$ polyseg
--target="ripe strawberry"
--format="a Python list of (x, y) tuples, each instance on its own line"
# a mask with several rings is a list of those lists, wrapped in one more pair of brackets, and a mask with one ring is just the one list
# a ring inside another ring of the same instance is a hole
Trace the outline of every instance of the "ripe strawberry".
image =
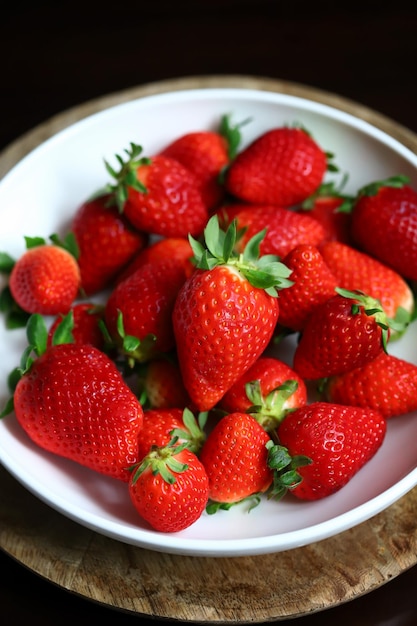
[(338, 376), (330, 377), (326, 382), (324, 389), (324, 395), (327, 401), (348, 405), (372, 408), (379, 411), (386, 418), (401, 415), (417, 410), (417, 366), (414, 364), (389, 354), (382, 352), (376, 359), (365, 365)]
[(153, 447), (162, 447), (168, 445), (173, 437), (177, 437), (178, 443), (187, 443), (187, 447), (192, 451), (198, 455), (204, 442), (205, 438), (204, 428), (207, 416), (205, 413), (200, 413), (197, 421), (190, 409), (170, 408), (164, 409), (150, 409), (144, 411), (143, 425), (138, 435), (138, 460), (140, 461), (150, 452)]
[(288, 412), (306, 404), (307, 400), (307, 390), (304, 382), (295, 371), (282, 361), (274, 357), (261, 356), (225, 394), (219, 403), (219, 407), (228, 413), (243, 412), (252, 414), (268, 433), (277, 427)]
[(129, 486), (129, 494), (132, 502), (139, 515), (157, 531), (166, 532), (178, 532), (190, 526), (200, 518), (208, 502), (208, 478), (203, 465), (195, 454), (187, 448), (187, 444), (177, 444), (174, 439), (173, 443), (161, 448), (154, 449), (138, 464), (132, 470)]
[(336, 295), (316, 307), (306, 322), (299, 342), (294, 353), (293, 367), (303, 379), (317, 379), (343, 373), (352, 369), (359, 367), (372, 360), (386, 348), (386, 344), (389, 338), (390, 329), (389, 322), (378, 301), (363, 294), (337, 289)]
[(160, 260), (152, 263), (148, 263), (136, 270), (133, 274), (117, 285), (108, 298), (105, 308), (105, 320), (108, 331), (113, 340), (123, 352), (133, 359), (140, 362), (146, 361), (160, 353), (168, 352), (175, 347), (175, 340), (172, 322), (172, 312), (177, 295), (186, 278), (184, 263), (173, 260)]
[(80, 267), (82, 287), (85, 295), (93, 295), (110, 286), (118, 274), (134, 256), (147, 245), (148, 235), (134, 229), (124, 216), (120, 214), (115, 206), (108, 206), (113, 196), (105, 195), (94, 199), (86, 201), (78, 207), (72, 220), (71, 227), (76, 239), (79, 250), (78, 262)]
[(257, 205), (252, 206), (232, 205), (228, 208), (222, 208), (222, 217), (225, 222), (225, 215), (230, 212), (229, 224), (235, 218), (237, 222), (237, 228), (240, 234), (236, 247), (238, 251), (242, 251), (250, 239), (261, 230), (266, 229), (265, 236), (260, 245), (260, 251), (262, 255), (273, 254), (283, 258), (295, 247), (302, 244), (319, 245), (325, 238), (325, 229), (320, 223), (309, 216), (281, 207), (271, 205), (267, 206)]
[(247, 246), (242, 255), (235, 254), (236, 230), (234, 221), (226, 233), (219, 229), (217, 217), (213, 216), (209, 221), (205, 230), (205, 247), (192, 239), (198, 269), (185, 282), (178, 294), (173, 311), (173, 323), (179, 362), (185, 386), (196, 409), (200, 411), (210, 410), (262, 353), (270, 341), (278, 319), (279, 309), (277, 290), (288, 286), (289, 270), (273, 256), (259, 258), (259, 243), (264, 233), (259, 233)]
[[(105, 338), (100, 328), (100, 322), (104, 316), (104, 310), (103, 306), (92, 303), (81, 302), (72, 306), (69, 312), (72, 313), (72, 338), (75, 343), (85, 344), (89, 344), (93, 345), (102, 351), (105, 346)], [(48, 346), (52, 345), (53, 338), (58, 329), (68, 316), (63, 316), (61, 313), (53, 322), (48, 333)]]
[(63, 343), (46, 348), (47, 330), (40, 315), (32, 315), (28, 323), (29, 346), (25, 353), (25, 361), (20, 378), (15, 385), (13, 401), (8, 403), (2, 415), (14, 409), (17, 421), (33, 442), (47, 451), (75, 462), (102, 474), (127, 482), (130, 476), (127, 468), (137, 461), (137, 438), (143, 422), (143, 410), (137, 398), (124, 381), (112, 360), (105, 354), (93, 346), (85, 344)]
[(288, 414), (278, 429), (278, 437), (281, 445), (286, 447), (291, 456), (305, 455), (313, 462), (297, 469), (303, 480), (290, 490), (296, 497), (305, 500), (317, 500), (328, 496), (344, 487), (363, 466), (374, 456), (384, 441), (386, 430), (386, 420), (378, 411), (356, 407), (351, 407), (324, 402), (315, 402)]
[(248, 203), (261, 204), (271, 204), (288, 207), (302, 202), (314, 192), (322, 182), (327, 168), (327, 155), (305, 130), (300, 128), (279, 127), (266, 132), (261, 135), (239, 153), (232, 162), (226, 174), (225, 181), (226, 188), (231, 195)]
[(139, 391), (140, 397), (145, 406), (154, 409), (158, 408), (183, 407), (190, 406), (191, 402), (183, 382), (179, 365), (176, 358), (170, 358), (171, 354), (166, 354), (159, 358), (155, 358), (147, 362), (144, 366), (144, 371), (139, 381)]
[(352, 235), (354, 240), (361, 249), (390, 267), (407, 279), (417, 280), (417, 192), (405, 182), (409, 180), (405, 177), (399, 176), (368, 185), (360, 190), (352, 210)]
[(309, 244), (301, 244), (292, 249), (283, 259), (284, 264), (292, 270), (291, 278), (294, 283), (287, 289), (283, 290), (280, 296), (280, 311), (279, 324), (294, 331), (302, 331), (308, 318), (317, 305), (322, 303), (335, 295), (335, 290), (338, 285), (337, 279), (326, 263), (317, 247)]
[(207, 472), (209, 483), (209, 499), (217, 503), (236, 503), (248, 498), (265, 492), (271, 486), (273, 479), (273, 473), (268, 464), (268, 451), (266, 445), (270, 440), (270, 436), (253, 416), (240, 412), (228, 414), (220, 419), (209, 434), (201, 450), (199, 457)]
[(25, 238), (27, 247), (25, 251), (12, 265), (9, 278), (9, 289), (14, 302), (24, 311), (29, 314), (36, 313), (44, 315), (54, 315), (68, 312), (78, 294), (80, 286), (80, 273), (77, 261), (73, 254), (75, 250), (68, 239), (68, 248), (61, 245), (53, 234), (51, 245), (41, 238)]
[(336, 278), (340, 287), (349, 290), (359, 290), (379, 300), (387, 316), (394, 319), (401, 308), (411, 316), (414, 309), (414, 299), (413, 294), (407, 282), (397, 272), (368, 254), (341, 242), (333, 241), (324, 243), (320, 247), (320, 251), (324, 260)]
[(142, 151), (142, 147), (132, 143), (130, 150), (126, 150), (128, 157), (125, 162), (118, 154), (116, 157), (121, 167), (118, 173), (106, 162), (107, 171), (116, 179), (115, 185), (109, 184), (104, 191), (114, 193), (117, 205), (134, 227), (140, 231), (168, 237), (187, 237), (189, 233), (196, 236), (201, 234), (208, 218), (208, 212), (198, 188), (194, 175), (178, 161), (161, 155), (156, 155), (151, 158), (139, 157)]

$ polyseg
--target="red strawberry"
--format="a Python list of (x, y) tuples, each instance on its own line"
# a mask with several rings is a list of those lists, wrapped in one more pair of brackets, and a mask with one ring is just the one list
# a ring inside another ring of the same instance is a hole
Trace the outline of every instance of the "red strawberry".
[(106, 186), (106, 191), (114, 192), (118, 209), (123, 212), (134, 227), (140, 231), (168, 237), (187, 237), (189, 233), (195, 236), (200, 235), (206, 223), (208, 216), (207, 208), (204, 203), (194, 175), (178, 161), (158, 154), (152, 158), (140, 157), (142, 147), (132, 143), (130, 150), (125, 150), (129, 158), (124, 162), (118, 154), (117, 159), (121, 166), (118, 173), (106, 162), (107, 170), (115, 179), (117, 183)]
[(386, 418), (404, 414), (417, 410), (417, 365), (383, 352), (376, 359), (365, 365), (338, 376), (330, 377), (326, 382), (324, 393), (328, 401), (348, 405), (372, 408), (379, 411)]
[(209, 499), (217, 503), (236, 503), (252, 496), (256, 496), (264, 492), (272, 485), (273, 473), (268, 464), (268, 451), (266, 445), (270, 441), (270, 437), (261, 425), (250, 415), (239, 412), (235, 412), (222, 417), (209, 434), (200, 452), (200, 459), (206, 470), (209, 481)]
[(237, 219), (237, 228), (241, 235), (237, 242), (237, 250), (242, 251), (250, 239), (261, 230), (266, 229), (266, 234), (260, 245), (260, 251), (262, 255), (271, 254), (277, 255), (283, 258), (296, 246), (302, 244), (319, 245), (325, 238), (325, 231), (323, 226), (316, 220), (309, 216), (282, 207), (257, 205), (253, 206), (231, 205), (229, 209), (223, 207), (222, 212), (223, 220), (229, 211), (231, 219)]
[[(112, 360), (105, 354), (93, 346), (85, 344), (63, 343), (46, 348), (47, 332), (41, 316), (33, 315), (28, 322), (29, 347), (25, 353), (26, 363), (22, 374), (15, 387), (13, 399), (13, 404), (9, 403), (3, 414), (14, 407), (17, 420), (23, 429), (34, 443), (51, 453), (64, 457), (95, 471), (126, 482), (130, 479), (128, 468), (137, 461), (137, 438), (143, 422), (143, 410), (138, 400), (124, 381)], [(38, 357), (33, 359), (32, 350)]]
[(142, 266), (130, 276), (116, 286), (108, 298), (105, 309), (105, 317), (106, 325), (110, 335), (123, 352), (135, 360), (142, 362), (160, 353), (168, 352), (175, 347), (175, 340), (172, 322), (172, 312), (177, 295), (186, 278), (183, 262), (172, 260), (161, 260)]
[(147, 245), (148, 235), (134, 229), (124, 216), (120, 214), (115, 206), (108, 206), (112, 196), (107, 195), (87, 201), (78, 207), (72, 221), (71, 227), (76, 239), (79, 250), (78, 262), (80, 267), (82, 287), (85, 294), (90, 295), (95, 294), (111, 285), (117, 275), (136, 254)]
[(386, 317), (379, 302), (367, 295), (337, 289), (338, 293), (334, 296), (315, 308), (305, 324), (301, 337), (294, 354), (293, 367), (303, 379), (316, 379), (343, 373), (350, 370), (361, 366), (375, 358), (385, 347), (389, 337), (390, 328)]
[(414, 299), (413, 294), (407, 282), (397, 272), (368, 254), (341, 242), (334, 241), (321, 244), (320, 249), (322, 257), (336, 278), (340, 287), (349, 290), (359, 290), (379, 300), (387, 316), (391, 318), (395, 318), (400, 308), (410, 315), (414, 309)]
[(191, 402), (183, 382), (180, 369), (177, 360), (169, 357), (172, 355), (167, 354), (158, 358), (154, 358), (146, 363), (143, 375), (140, 378), (139, 384), (140, 388), (139, 390), (140, 396), (149, 408), (158, 408), (183, 407), (190, 406)]
[(266, 132), (260, 136), (238, 154), (232, 162), (226, 174), (225, 184), (229, 193), (245, 202), (257, 204), (273, 204), (281, 206), (290, 206), (300, 203), (312, 194), (322, 182), (327, 168), (327, 158), (325, 153), (306, 131), (300, 128), (279, 127)]
[(174, 444), (152, 450), (132, 471), (129, 487), (129, 494), (132, 502), (139, 515), (157, 531), (166, 532), (178, 532), (190, 526), (200, 518), (208, 502), (208, 479), (204, 467), (196, 455), (183, 444)]
[(259, 242), (262, 237), (262, 232), (250, 242), (241, 256), (233, 252), (236, 240), (236, 230), (234, 222), (225, 234), (219, 229), (217, 217), (213, 215), (205, 230), (206, 248), (194, 240), (193, 245), (198, 267), (179, 291), (173, 311), (173, 323), (179, 361), (185, 386), (195, 407), (200, 411), (208, 410), (214, 406), (234, 383), (260, 356), (270, 341), (278, 319), (279, 309), (277, 290), (290, 284), (288, 280), (289, 270), (274, 257), (259, 257)]
[(175, 435), (177, 438), (178, 443), (187, 443), (187, 447), (192, 451), (198, 455), (205, 440), (204, 427), (207, 415), (203, 413), (199, 414), (198, 422), (189, 409), (171, 408), (164, 409), (152, 409), (144, 411), (143, 425), (138, 435), (138, 460), (140, 461), (150, 452), (153, 447), (162, 447), (167, 445)]
[(378, 411), (356, 407), (351, 407), (323, 402), (315, 402), (288, 414), (278, 429), (278, 437), (282, 446), (286, 447), (293, 458), (302, 455), (310, 459), (311, 463), (297, 469), (303, 480), (290, 490), (296, 497), (305, 500), (317, 500), (328, 496), (344, 487), (363, 466), (374, 456), (384, 441), (386, 430), (386, 421)]
[(307, 400), (307, 392), (305, 383), (294, 370), (285, 363), (274, 357), (261, 356), (226, 393), (220, 401), (219, 407), (229, 413), (238, 412), (244, 412), (252, 414), (265, 430), (270, 431), (275, 428), (288, 412), (304, 405)]
[(406, 184), (407, 178), (399, 176), (368, 185), (360, 190), (352, 210), (352, 235), (355, 242), (365, 251), (390, 267), (407, 279), (417, 280), (417, 193), (413, 188)]
[[(89, 344), (93, 345), (99, 349), (104, 349), (105, 343), (105, 338), (99, 324), (104, 316), (104, 308), (93, 303), (83, 303), (74, 304), (69, 311), (72, 313), (72, 337), (75, 343), (85, 344)], [(59, 315), (54, 321), (51, 326), (48, 333), (48, 346), (52, 345), (53, 338), (57, 330), (63, 322), (65, 318), (63, 315)]]
[(11, 295), (15, 303), (27, 314), (37, 313), (44, 315), (54, 315), (68, 312), (78, 294), (80, 286), (80, 273), (77, 261), (74, 255), (75, 251), (68, 240), (68, 248), (60, 244), (55, 236), (51, 236), (52, 243), (48, 244), (43, 238), (25, 238), (27, 248), (20, 258), (13, 262), (10, 269), (9, 286)]
[(338, 285), (337, 279), (326, 263), (317, 247), (309, 244), (302, 244), (297, 246), (285, 256), (283, 260), (284, 264), (292, 270), (291, 278), (294, 283), (287, 289), (283, 290), (280, 296), (280, 313), (279, 324), (294, 331), (301, 331), (304, 327), (308, 318), (317, 305), (322, 303), (335, 295), (335, 290)]

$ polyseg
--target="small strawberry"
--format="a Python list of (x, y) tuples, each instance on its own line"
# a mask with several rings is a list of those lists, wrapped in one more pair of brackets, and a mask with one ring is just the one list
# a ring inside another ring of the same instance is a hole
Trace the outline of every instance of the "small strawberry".
[(110, 287), (118, 274), (136, 254), (148, 244), (148, 235), (133, 228), (124, 216), (120, 214), (115, 206), (110, 206), (112, 195), (106, 195), (94, 199), (86, 201), (77, 208), (70, 227), (75, 236), (79, 250), (78, 261), (80, 267), (82, 287), (85, 295), (93, 295), (106, 288)]
[(330, 402), (362, 407), (377, 410), (386, 418), (405, 414), (417, 410), (417, 366), (414, 364), (392, 355), (383, 352), (371, 362), (341, 375), (331, 377), (326, 380), (323, 392), (326, 399)]
[(174, 436), (177, 438), (178, 443), (187, 443), (187, 447), (198, 455), (205, 440), (204, 428), (207, 417), (207, 413), (200, 413), (197, 420), (194, 415), (189, 409), (171, 408), (164, 409), (150, 409), (144, 411), (143, 425), (138, 435), (138, 460), (140, 461), (150, 452), (153, 447), (162, 447), (168, 444)]
[(199, 519), (204, 511), (208, 501), (208, 478), (204, 467), (196, 455), (187, 448), (187, 444), (177, 444), (174, 437), (174, 441), (164, 447), (154, 449), (138, 464), (131, 469), (131, 476), (129, 484), (129, 494), (133, 505), (141, 517), (155, 530), (163, 532), (178, 532), (187, 528)]
[(208, 210), (204, 203), (194, 175), (180, 163), (174, 159), (157, 154), (151, 158), (141, 157), (142, 147), (132, 143), (130, 149), (125, 151), (128, 157), (126, 161), (116, 155), (121, 170), (116, 171), (106, 162), (107, 170), (116, 182), (105, 187), (105, 192), (115, 193), (115, 201), (119, 209), (136, 229), (142, 232), (169, 237), (187, 237), (189, 233), (196, 236), (201, 234), (208, 218)]
[(137, 398), (126, 384), (114, 363), (106, 354), (91, 345), (71, 343), (61, 337), (62, 342), (47, 348), (47, 330), (42, 317), (38, 315), (32, 315), (28, 323), (27, 331), (29, 344), (22, 358), (22, 365), (11, 374), (14, 390), (13, 397), (2, 413), (2, 417), (14, 409), (18, 423), (34, 443), (51, 453), (71, 460), (96, 472), (127, 482), (130, 476), (128, 468), (137, 461), (137, 438), (143, 422), (143, 410)]
[[(271, 440), (269, 435), (253, 416), (240, 412), (228, 414), (220, 419), (209, 434), (201, 450), (199, 457), (207, 473), (209, 481), (209, 499), (217, 503), (233, 504), (266, 492), (273, 482), (273, 472), (268, 465), (268, 451), (266, 445)], [(211, 512), (215, 510), (215, 505)]]
[(306, 404), (307, 400), (307, 390), (304, 382), (295, 371), (282, 361), (274, 357), (261, 356), (225, 394), (219, 403), (219, 407), (228, 413), (239, 412), (245, 412), (253, 415), (256, 419), (268, 432), (276, 428), (288, 412)]
[(319, 250), (316, 246), (308, 244), (301, 244), (292, 249), (283, 259), (284, 264), (292, 270), (291, 278), (294, 284), (280, 294), (280, 315), (279, 324), (294, 331), (302, 331), (308, 318), (317, 305), (322, 303), (335, 295), (335, 290), (338, 285), (337, 279), (323, 258)]
[(293, 206), (303, 201), (313, 193), (322, 182), (328, 166), (327, 155), (305, 130), (300, 128), (280, 127), (265, 132), (239, 153), (232, 162), (226, 174), (225, 181), (226, 188), (231, 195), (248, 203), (261, 204), (272, 204), (280, 206)]
[(360, 189), (352, 209), (352, 236), (357, 245), (366, 252), (392, 268), (406, 279), (417, 280), (417, 192), (408, 183), (408, 178), (401, 176), (397, 176), (385, 180), (372, 183)]
[(293, 367), (303, 379), (317, 379), (343, 373), (352, 369), (359, 367), (372, 360), (386, 348), (390, 333), (390, 323), (378, 301), (364, 294), (347, 291), (338, 288), (336, 295), (316, 307), (306, 322), (301, 337), (294, 353)]
[[(72, 316), (72, 336), (75, 343), (95, 345), (98, 349), (103, 350), (105, 346), (105, 337), (100, 327), (100, 323), (104, 316), (104, 310), (103, 306), (88, 302), (84, 302), (73, 305), (70, 309)], [(60, 326), (68, 317), (61, 314), (53, 321), (48, 333), (48, 347), (53, 344), (53, 339), (57, 330)]]
[(289, 270), (273, 256), (259, 257), (259, 243), (264, 233), (260, 233), (251, 240), (241, 255), (234, 253), (236, 238), (236, 229), (234, 221), (225, 234), (219, 227), (217, 217), (213, 216), (209, 221), (205, 230), (205, 246), (195, 240), (191, 241), (195, 253), (197, 268), (185, 282), (178, 294), (173, 311), (173, 323), (179, 362), (185, 386), (195, 407), (200, 411), (210, 410), (262, 353), (270, 341), (278, 319), (279, 309), (277, 290), (288, 286)]
[(414, 310), (414, 296), (407, 282), (397, 272), (368, 254), (341, 242), (333, 241), (323, 243), (320, 247), (320, 253), (338, 282), (338, 286), (351, 291), (356, 290), (362, 291), (376, 299), (379, 300), (388, 318), (395, 318), (401, 310), (410, 317)]
[(183, 407), (190, 406), (191, 402), (183, 382), (181, 372), (176, 357), (172, 358), (171, 353), (167, 353), (158, 358), (154, 358), (144, 364), (143, 374), (139, 376), (139, 394), (146, 407), (157, 409), (175, 407)]
[(288, 414), (277, 430), (280, 445), (285, 446), (292, 457), (301, 455), (310, 459), (311, 463), (297, 469), (303, 480), (291, 489), (292, 494), (301, 500), (318, 500), (336, 492), (346, 485), (361, 468), (374, 456), (384, 441), (386, 432), (386, 421), (379, 411), (324, 402), (314, 402)]

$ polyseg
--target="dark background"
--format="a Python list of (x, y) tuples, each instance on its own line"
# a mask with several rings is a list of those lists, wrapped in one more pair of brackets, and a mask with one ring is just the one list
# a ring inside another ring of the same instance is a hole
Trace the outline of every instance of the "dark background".
[[(335, 93), (374, 109), (417, 133), (417, 13), (414, 4), (368, 1), (350, 3), (322, 2), (299, 3), (294, 1), (264, 0), (154, 0), (104, 3), (74, 0), (52, 0), (41, 2), (14, 2), (0, 8), (0, 150), (23, 134), (52, 116), (88, 100), (150, 82), (183, 76), (237, 74), (267, 77), (298, 83)], [(118, 626), (142, 622), (134, 616), (120, 614), (73, 596), (36, 576), (0, 552), (1, 585), (0, 590), (0, 621), (5, 624), (22, 623), (26, 619), (33, 625), (72, 624), (87, 625), (105, 618), (116, 619)], [(369, 626), (410, 626), (417, 623), (417, 572), (415, 567), (378, 590), (344, 606), (313, 616), (285, 622), (299, 626), (354, 625)]]

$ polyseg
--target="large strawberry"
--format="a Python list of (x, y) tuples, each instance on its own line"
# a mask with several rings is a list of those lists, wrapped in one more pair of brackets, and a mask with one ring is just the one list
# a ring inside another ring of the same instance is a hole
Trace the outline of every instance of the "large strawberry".
[(313, 138), (302, 128), (278, 127), (265, 132), (239, 153), (232, 162), (226, 174), (225, 184), (229, 193), (245, 202), (263, 204), (273, 204), (281, 206), (291, 206), (302, 202), (314, 192), (322, 182), (328, 166), (326, 154)]
[(91, 345), (72, 343), (59, 343), (47, 348), (47, 329), (40, 315), (33, 315), (29, 320), (27, 329), (29, 344), (22, 360), (23, 364), (11, 377), (15, 386), (12, 400), (3, 411), (3, 416), (14, 408), (17, 421), (33, 442), (49, 452), (71, 460), (99, 473), (127, 482), (130, 476), (128, 468), (137, 461), (137, 438), (143, 423), (143, 409), (137, 398), (126, 384), (114, 363), (106, 354)]
[(126, 149), (127, 157), (125, 161), (120, 156), (116, 155), (120, 168), (118, 172), (106, 162), (107, 171), (115, 178), (115, 183), (107, 185), (104, 191), (115, 194), (115, 200), (119, 209), (137, 230), (167, 237), (187, 237), (189, 233), (195, 236), (200, 235), (208, 219), (208, 210), (203, 200), (194, 175), (180, 163), (174, 159), (157, 154), (151, 158), (141, 157), (142, 147), (132, 143), (130, 149)]
[(386, 420), (379, 411), (324, 402), (315, 402), (288, 414), (278, 429), (278, 437), (281, 445), (286, 447), (291, 457), (304, 456), (310, 459), (311, 463), (297, 469), (303, 480), (290, 490), (297, 497), (304, 500), (317, 500), (328, 496), (344, 487), (363, 466), (374, 456), (384, 441), (386, 430)]
[(110, 286), (119, 273), (135, 255), (148, 244), (148, 235), (135, 229), (113, 204), (111, 207), (112, 195), (105, 195), (100, 197), (86, 201), (77, 208), (70, 227), (75, 236), (79, 249), (78, 262), (80, 267), (82, 288), (86, 295), (92, 295)]
[(132, 468), (129, 486), (129, 494), (133, 505), (141, 517), (157, 531), (166, 532), (178, 532), (190, 526), (199, 519), (204, 511), (208, 501), (209, 484), (205, 469), (195, 453), (187, 448), (187, 443), (178, 444), (175, 439), (164, 447), (154, 449)]
[(387, 418), (404, 414), (417, 410), (417, 366), (393, 355), (383, 352), (371, 362), (361, 367), (340, 375), (327, 378), (324, 390), (325, 398), (330, 402), (371, 408), (379, 411)]
[(359, 367), (372, 360), (386, 348), (390, 333), (390, 323), (378, 301), (364, 294), (337, 289), (337, 293), (331, 298), (316, 307), (306, 322), (301, 337), (294, 354), (293, 367), (303, 379), (317, 379), (343, 373), (352, 369)]
[(352, 235), (355, 242), (365, 251), (395, 270), (407, 279), (417, 280), (417, 192), (407, 183), (408, 179), (402, 175), (370, 184), (360, 190), (352, 210)]
[(205, 245), (192, 241), (198, 267), (180, 289), (173, 311), (173, 323), (179, 361), (185, 386), (195, 407), (202, 412), (213, 407), (233, 384), (260, 356), (270, 341), (279, 316), (278, 290), (289, 285), (288, 277), (291, 271), (274, 257), (269, 256), (259, 257), (259, 243), (263, 236), (262, 232), (253, 238), (240, 256), (233, 251), (236, 241), (236, 226), (233, 221), (226, 233), (219, 228), (217, 217), (213, 216), (209, 221), (205, 230)]

